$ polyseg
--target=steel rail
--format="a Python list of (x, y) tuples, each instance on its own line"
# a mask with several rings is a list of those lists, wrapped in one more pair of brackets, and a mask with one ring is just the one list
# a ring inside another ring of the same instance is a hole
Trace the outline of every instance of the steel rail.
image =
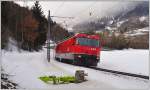
[(97, 70), (107, 72), (118, 74), (129, 76), (141, 78), (145, 79), (149, 79), (149, 76), (141, 75), (130, 73), (118, 71), (106, 69), (95, 67), (87, 67), (95, 70)]

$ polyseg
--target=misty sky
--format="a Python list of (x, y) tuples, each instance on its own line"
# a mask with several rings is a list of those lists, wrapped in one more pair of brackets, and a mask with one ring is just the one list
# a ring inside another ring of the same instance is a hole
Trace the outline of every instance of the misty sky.
[[(47, 18), (48, 14), (48, 10), (52, 11), (51, 12), (51, 15), (54, 16), (70, 17), (74, 17), (74, 19), (62, 18), (51, 18), (58, 23), (62, 24), (65, 27), (70, 28), (75, 24), (86, 20), (93, 20), (97, 18), (100, 18), (104, 16), (114, 16), (116, 12), (125, 11), (132, 9), (139, 3), (141, 3), (141, 1), (41, 1), (39, 2), (42, 7), (43, 12), (44, 10), (44, 14)], [(17, 3), (21, 5), (22, 6), (28, 6), (30, 9), (34, 3), (34, 1), (28, 1), (24, 2), (20, 1), (15, 1), (15, 3)], [(91, 12), (91, 16), (90, 14)]]

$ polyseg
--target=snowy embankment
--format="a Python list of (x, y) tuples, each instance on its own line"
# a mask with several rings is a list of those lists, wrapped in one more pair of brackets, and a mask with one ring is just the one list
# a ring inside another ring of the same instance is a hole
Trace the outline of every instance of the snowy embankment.
[[(78, 90), (82, 90), (86, 88), (99, 88), (120, 89), (143, 89), (148, 88), (148, 80), (139, 79), (131, 77), (122, 76), (120, 75), (116, 75), (99, 71), (94, 70), (83, 67), (75, 66), (58, 62), (53, 59), (54, 54), (52, 52), (51, 55), (51, 62), (49, 63), (47, 62), (46, 57), (46, 49), (43, 50), (39, 52), (24, 52), (24, 51), (20, 53), (18, 52), (14, 52), (2, 51), (2, 67), (4, 68), (5, 72), (11, 75), (15, 75), (9, 78), (18, 84), (22, 88), (27, 88), (25, 89), (32, 88), (38, 88), (42, 89), (48, 88), (46, 89), (58, 88), (78, 88)], [(85, 70), (86, 73), (88, 73), (87, 79), (88, 81), (78, 84), (65, 84), (57, 85), (47, 84), (38, 79), (38, 77), (45, 75), (54, 75), (58, 76), (69, 75), (74, 75), (75, 71), (77, 70), (80, 69)], [(122, 54), (122, 56), (120, 51), (103, 51), (101, 57), (102, 58), (101, 63), (100, 62), (101, 67), (105, 67), (112, 68), (117, 66), (117, 61), (114, 61), (114, 65), (113, 66), (113, 61), (111, 61), (107, 58), (117, 59), (112, 57), (111, 58), (112, 53), (120, 53), (117, 57), (119, 58), (118, 59), (122, 60), (124, 54)], [(128, 59), (133, 58), (132, 54), (133, 55), (134, 55), (132, 51), (139, 52), (138, 50), (129, 50), (131, 55), (130, 55), (125, 58)], [(145, 64), (146, 63), (141, 63), (136, 66), (141, 66), (141, 64)], [(141, 56), (142, 60), (144, 60), (146, 56), (142, 57)], [(131, 67), (125, 67), (129, 69), (133, 68), (131, 66), (129, 66)], [(139, 53), (147, 52), (147, 50), (144, 51)], [(107, 59), (107, 61), (103, 61), (103, 59)], [(125, 61), (122, 61), (122, 63), (124, 62), (125, 64)], [(148, 64), (147, 62), (145, 66)], [(122, 65), (123, 66), (124, 65), (120, 64), (118, 65)], [(137, 68), (136, 71), (138, 71)]]
[(2, 51), (2, 67), (3, 67), (5, 72), (11, 75), (15, 75), (14, 76), (9, 78), (11, 79), (22, 87), (25, 88), (48, 88), (51, 86), (49, 85), (48, 85), (39, 80), (38, 77), (45, 75), (69, 75), (64, 72), (58, 68), (56, 67), (52, 64), (47, 63), (45, 55), (46, 54), (42, 52), (44, 51), (36, 52), (24, 52), (20, 53), (16, 52), (8, 52)]
[(131, 36), (132, 36), (145, 35), (149, 33), (149, 27), (145, 27), (145, 28), (138, 29), (129, 31), (124, 34), (126, 37)]
[(99, 65), (98, 63), (98, 67), (105, 68), (105, 69), (109, 69), (119, 71), (131, 73), (145, 75), (147, 75), (148, 77), (149, 73), (149, 50), (139, 50), (130, 49), (126, 50), (120, 50), (106, 51), (102, 51), (101, 54), (101, 59)]

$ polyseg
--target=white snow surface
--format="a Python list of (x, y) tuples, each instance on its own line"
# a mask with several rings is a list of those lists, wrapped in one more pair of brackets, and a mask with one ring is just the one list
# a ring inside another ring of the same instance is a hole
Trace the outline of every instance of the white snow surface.
[(120, 27), (123, 23), (128, 21), (128, 19), (124, 20), (117, 22), (117, 27)]
[(149, 27), (144, 27), (146, 28), (143, 28), (135, 30), (130, 31), (125, 33), (125, 36), (131, 36), (144, 35), (149, 33)]
[(113, 22), (115, 21), (111, 20), (107, 23), (111, 25), (112, 23), (113, 25)]
[(105, 28), (105, 29), (112, 30), (112, 28), (108, 26), (106, 27)]
[(119, 71), (131, 73), (143, 75), (147, 75), (148, 77), (149, 73), (149, 50), (140, 50), (128, 49), (128, 50), (126, 49), (124, 50), (118, 50), (106, 51), (102, 51), (101, 54), (101, 59), (98, 65), (98, 67), (99, 67), (107, 69)]
[(138, 19), (142, 22), (145, 20), (146, 20), (146, 16), (143, 16)]
[[(51, 61), (47, 63), (46, 56), (46, 49), (44, 49), (39, 52), (25, 52), (25, 51), (20, 53), (18, 52), (10, 52), (2, 50), (2, 66), (6, 73), (7, 73), (15, 76), (11, 76), (10, 79), (19, 84), (20, 88), (31, 89), (57, 89), (55, 88), (59, 89), (66, 90), (66, 88), (78, 88), (78, 90), (84, 90), (90, 88), (94, 89), (98, 88), (117, 89), (147, 89), (148, 87), (148, 80), (141, 79), (137, 78), (120, 75), (115, 75), (113, 74), (100, 71), (93, 70), (88, 68), (77, 66), (72, 65), (59, 62), (58, 62), (53, 59), (54, 53), (51, 52)], [(126, 50), (120, 51), (117, 50), (113, 51), (102, 51), (101, 56), (101, 61), (99, 65), (102, 67), (112, 69), (118, 69), (122, 71), (129, 71), (134, 72), (141, 71), (143, 71), (139, 73), (147, 74), (148, 60), (147, 59), (148, 50)], [(59, 76), (70, 75), (74, 75), (76, 70), (81, 70), (85, 70), (85, 72), (89, 74), (86, 78), (88, 81), (82, 83), (76, 84), (63, 84), (59, 85), (47, 84), (38, 79), (38, 77), (45, 75), (54, 75)], [(133, 59), (137, 59), (138, 60), (133, 60)], [(132, 63), (132, 67), (131, 65), (130, 63)], [(136, 67), (137, 69), (133, 68)]]

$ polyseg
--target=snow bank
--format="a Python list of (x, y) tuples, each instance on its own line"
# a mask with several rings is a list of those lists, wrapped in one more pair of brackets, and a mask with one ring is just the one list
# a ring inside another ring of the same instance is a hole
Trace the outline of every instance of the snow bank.
[(101, 59), (99, 65), (98, 63), (98, 67), (105, 68), (105, 69), (109, 69), (113, 70), (126, 72), (138, 74), (145, 75), (147, 75), (148, 77), (149, 73), (149, 51), (147, 50), (138, 50), (131, 49), (127, 50), (120, 50), (106, 51), (102, 51), (101, 54)]
[(6, 72), (7, 73), (11, 75), (14, 75), (11, 79), (15, 82), (19, 84), (21, 87), (28, 88), (49, 88), (50, 86), (44, 83), (40, 80), (37, 78), (44, 75), (60, 75), (58, 76), (65, 75), (69, 75), (64, 72), (60, 70), (57, 68), (52, 68), (55, 67), (51, 64), (50, 66), (48, 62), (47, 64), (45, 52), (41, 51), (42, 52), (24, 52), (20, 53), (16, 52), (8, 52), (2, 53), (2, 66)]

